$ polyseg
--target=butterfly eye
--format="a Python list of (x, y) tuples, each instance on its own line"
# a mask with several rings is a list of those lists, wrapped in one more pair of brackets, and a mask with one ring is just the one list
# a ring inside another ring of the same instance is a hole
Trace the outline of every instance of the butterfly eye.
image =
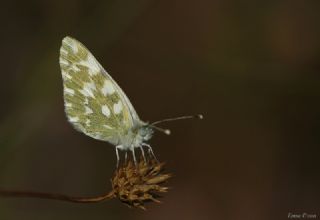
[(145, 126), (143, 127), (139, 130), (139, 133), (143, 140), (147, 141), (148, 140), (152, 137), (153, 131), (150, 127)]

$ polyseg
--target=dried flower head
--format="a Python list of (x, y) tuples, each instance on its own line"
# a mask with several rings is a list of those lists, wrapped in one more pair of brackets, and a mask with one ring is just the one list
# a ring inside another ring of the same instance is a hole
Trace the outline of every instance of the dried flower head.
[(144, 204), (147, 202), (161, 202), (156, 198), (160, 198), (159, 193), (163, 193), (168, 191), (168, 187), (162, 185), (171, 177), (171, 174), (162, 174), (164, 163), (159, 163), (155, 161), (144, 162), (144, 160), (140, 160), (136, 167), (129, 159), (129, 162), (124, 164), (123, 166), (116, 170), (112, 180), (113, 195), (118, 198), (122, 202), (126, 204), (131, 207), (135, 207), (145, 209)]

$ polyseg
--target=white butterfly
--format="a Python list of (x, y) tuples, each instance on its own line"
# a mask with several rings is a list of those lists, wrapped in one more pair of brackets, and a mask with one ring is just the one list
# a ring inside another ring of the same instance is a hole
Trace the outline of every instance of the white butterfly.
[(165, 121), (197, 117), (202, 119), (202, 115), (192, 116), (185, 116), (171, 119), (167, 119), (149, 124), (141, 120), (135, 110), (128, 98), (122, 90), (112, 78), (104, 69), (85, 46), (75, 39), (69, 37), (65, 37), (62, 42), (59, 61), (63, 78), (65, 111), (69, 121), (77, 130), (82, 132), (87, 135), (96, 139), (106, 141), (116, 146), (117, 166), (119, 163), (119, 154), (118, 150), (131, 150), (135, 164), (136, 163), (135, 148), (140, 148), (142, 153), (143, 158), (145, 158), (144, 153), (143, 146), (147, 147), (150, 153), (154, 156), (151, 146), (146, 143), (152, 136), (154, 128), (167, 134), (171, 134), (169, 130), (156, 127), (155, 124)]

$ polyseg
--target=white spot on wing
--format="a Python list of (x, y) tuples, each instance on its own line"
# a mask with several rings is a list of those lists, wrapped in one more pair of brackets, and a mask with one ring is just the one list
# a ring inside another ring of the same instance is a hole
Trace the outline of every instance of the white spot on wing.
[(122, 103), (119, 99), (118, 103), (114, 104), (113, 109), (113, 110), (115, 114), (119, 114), (122, 110), (123, 108)]
[(79, 118), (77, 117), (69, 117), (69, 121), (72, 122), (78, 122), (79, 120)]
[(94, 95), (91, 90), (86, 90), (84, 87), (81, 91), (80, 89), (80, 93), (87, 97), (89, 96), (93, 98), (94, 98)]
[(103, 114), (108, 117), (110, 116), (110, 111), (107, 105), (103, 105), (101, 109)]
[(88, 119), (87, 118), (85, 124), (86, 122), (86, 126), (90, 126), (90, 122), (92, 122)]
[(70, 47), (73, 53), (77, 53), (78, 51), (78, 46), (76, 42), (72, 38), (68, 37), (67, 37), (63, 39), (63, 43), (64, 43)]
[(92, 109), (87, 106), (85, 106), (85, 114), (89, 114), (93, 113)]
[(93, 98), (95, 97), (93, 93), (93, 90), (96, 90), (95, 84), (92, 82), (90, 83), (85, 83), (83, 88), (84, 89), (80, 90), (80, 93), (87, 97), (89, 96)]
[(72, 65), (70, 65), (70, 69), (71, 69), (75, 72), (77, 72), (81, 70), (74, 64)]
[(89, 82), (91, 83), (85, 83), (85, 87), (90, 88), (88, 89), (96, 90), (96, 86), (95, 86), (94, 82)]
[(65, 87), (64, 88), (65, 93), (69, 94), (73, 96), (75, 92), (73, 91), (75, 90)]
[(64, 49), (66, 48), (62, 47), (60, 49), (60, 53), (64, 55), (67, 55), (69, 53)]
[(95, 75), (99, 73), (100, 72), (100, 68), (99, 65), (95, 59), (92, 54), (88, 53), (87, 60), (81, 60), (79, 64), (87, 67), (89, 71), (90, 76), (91, 75)]
[(71, 43), (71, 47), (73, 51), (75, 54), (78, 53), (78, 46), (74, 41), (70, 41), (73, 43)]
[(60, 56), (59, 63), (62, 65), (68, 66), (69, 65), (68, 61), (61, 57)]
[(106, 128), (109, 129), (113, 129), (111, 126), (107, 125), (102, 125)]
[(66, 102), (65, 105), (65, 107), (71, 108), (72, 107), (72, 103), (70, 103)]
[(61, 70), (63, 79), (65, 80), (73, 78), (68, 74), (68, 73), (63, 70)]
[(103, 87), (101, 88), (101, 92), (106, 96), (108, 94), (112, 94), (116, 91), (115, 90), (110, 80), (105, 80), (104, 83)]

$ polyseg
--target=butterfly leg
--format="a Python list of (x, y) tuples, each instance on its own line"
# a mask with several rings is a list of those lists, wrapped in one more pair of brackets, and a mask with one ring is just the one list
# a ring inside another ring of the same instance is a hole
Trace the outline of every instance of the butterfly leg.
[(145, 164), (146, 162), (146, 160), (144, 150), (141, 144), (139, 147), (141, 151)]
[(131, 146), (131, 149), (134, 162), (135, 166), (137, 166), (136, 156), (135, 155), (134, 146)]
[(125, 165), (127, 163), (128, 153), (126, 150), (125, 155)]
[(142, 145), (148, 147), (148, 151), (150, 155), (151, 154), (155, 160), (159, 163), (159, 162), (156, 157), (154, 153), (153, 152), (152, 148), (149, 144), (143, 143), (142, 144)]
[(116, 150), (117, 162), (116, 166), (118, 169), (120, 158), (119, 159), (119, 154), (118, 150), (123, 146), (119, 145), (117, 147), (116, 145)]

